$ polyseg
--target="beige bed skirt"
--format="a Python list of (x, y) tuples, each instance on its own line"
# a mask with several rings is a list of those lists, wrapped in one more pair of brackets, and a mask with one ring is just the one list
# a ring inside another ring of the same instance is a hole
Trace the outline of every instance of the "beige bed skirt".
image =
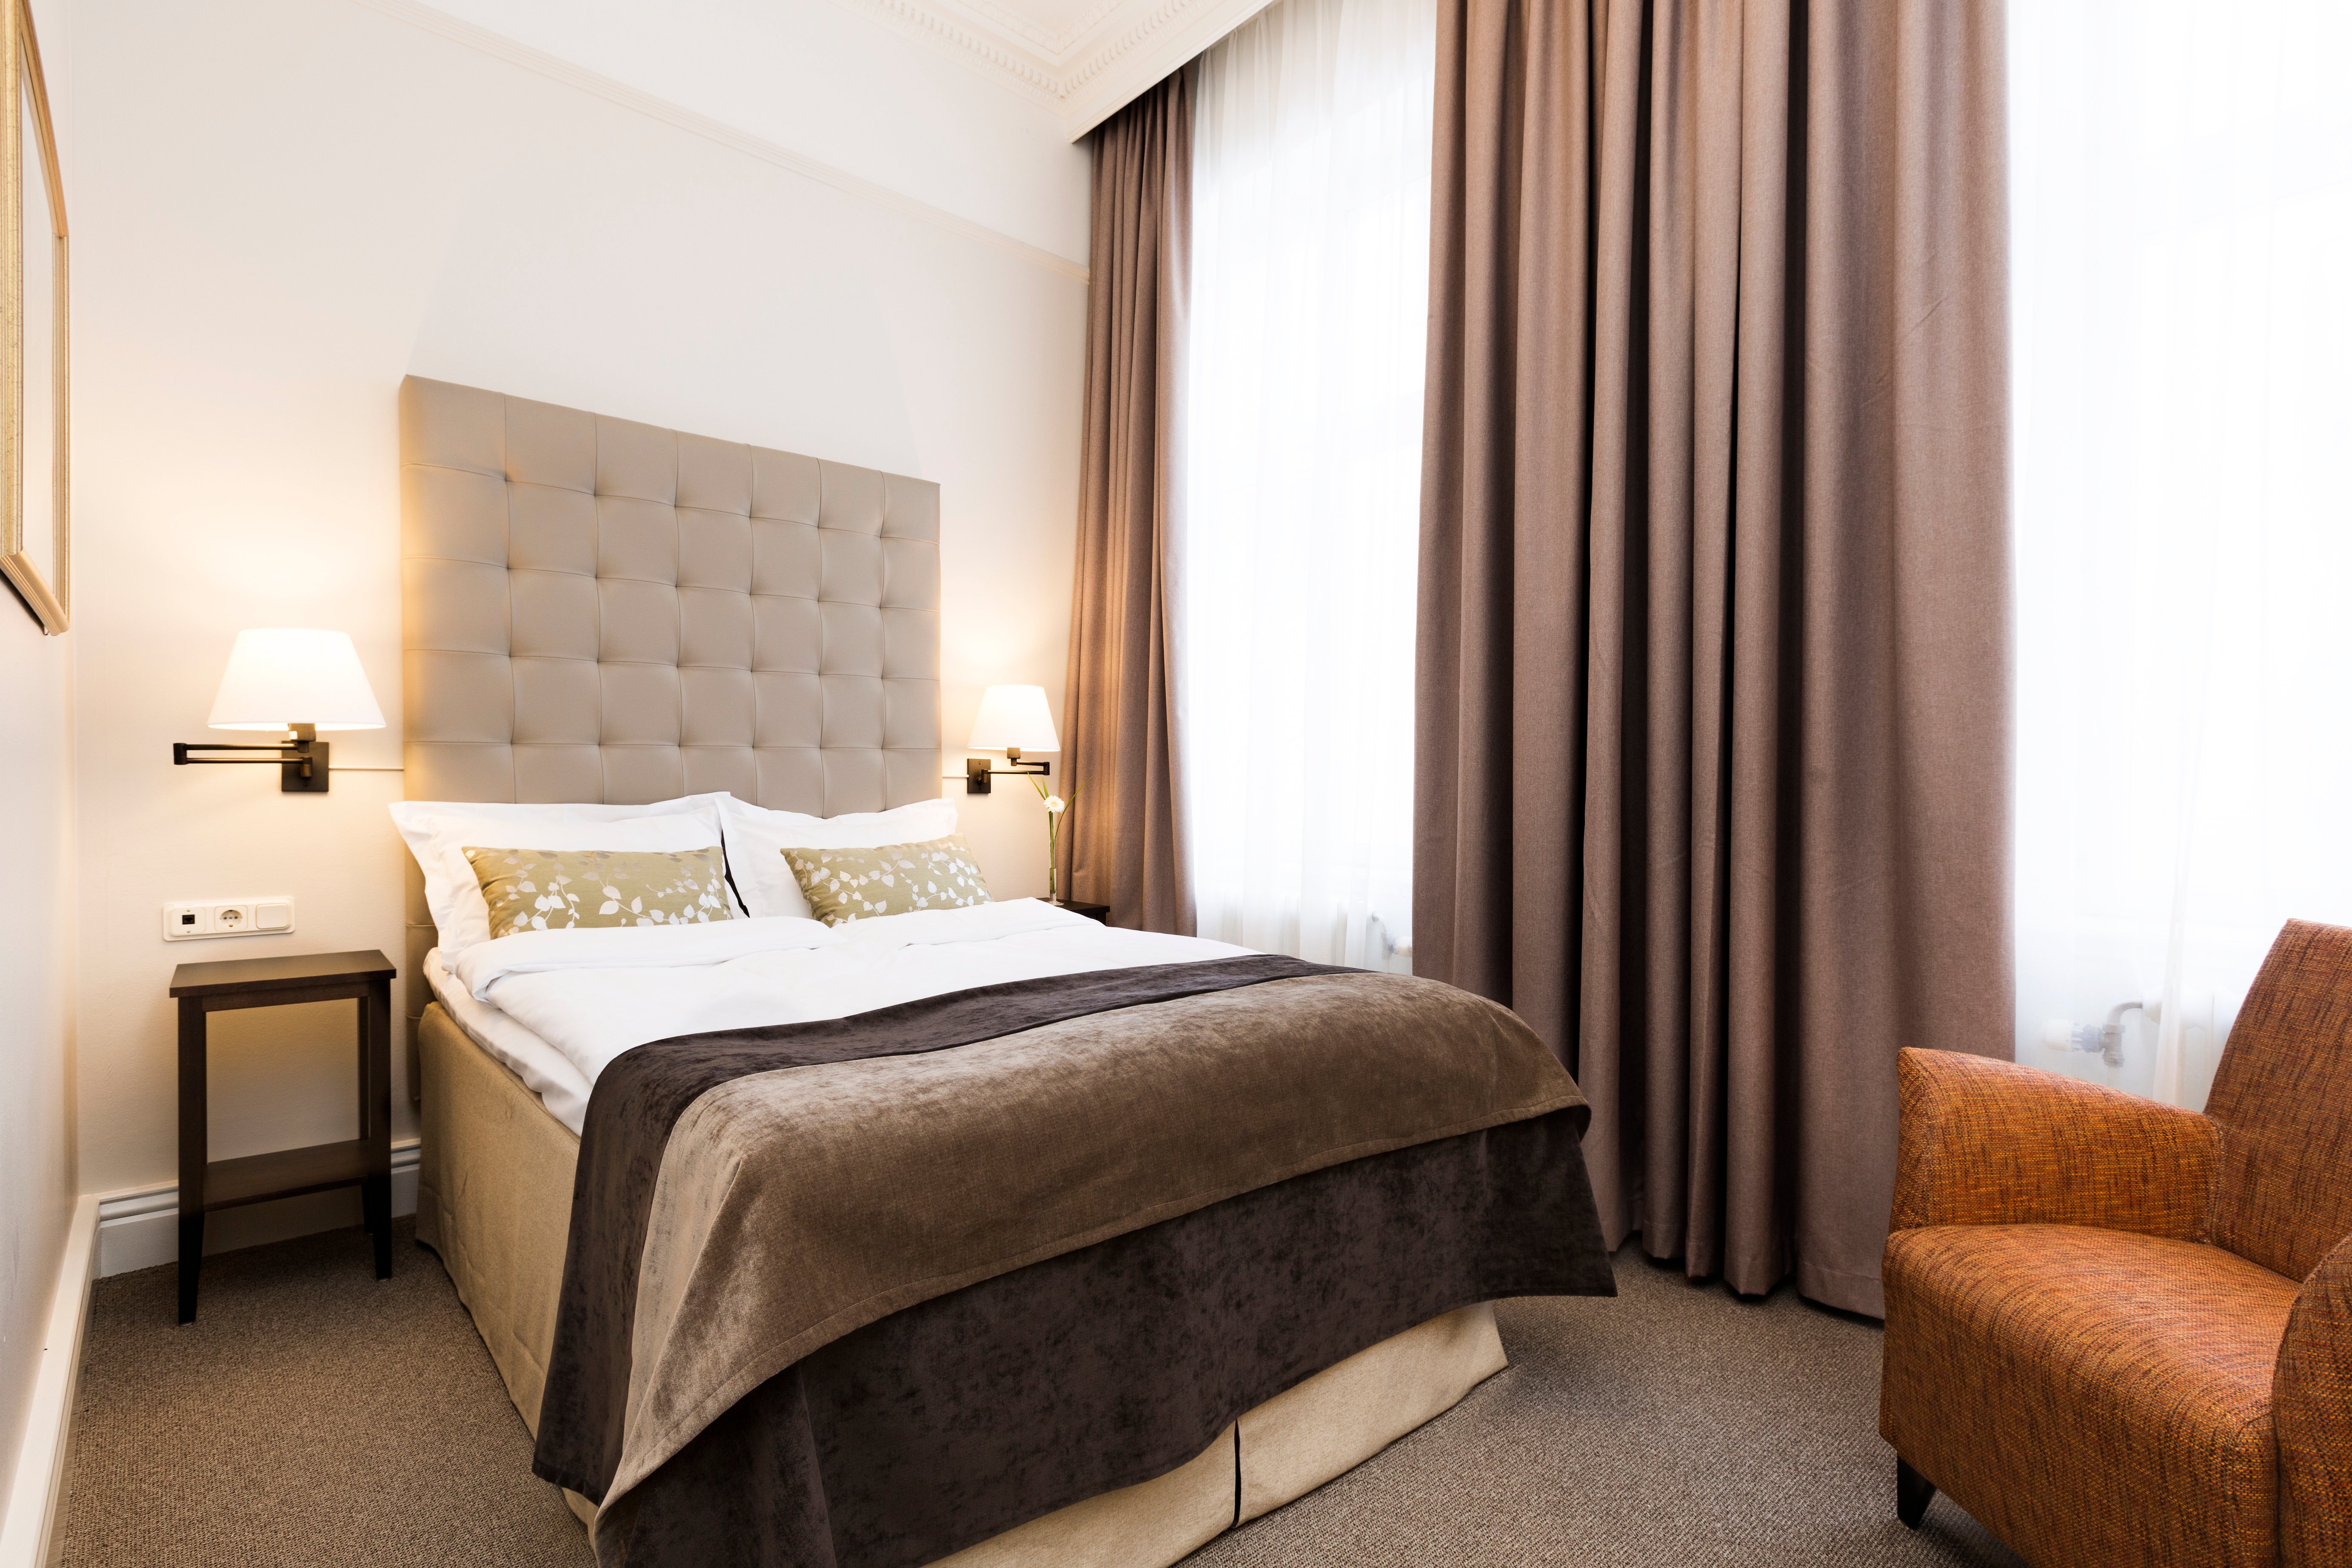
[[(1506, 1362), (1489, 1305), (1453, 1311), (1364, 1351), (1246, 1413), (1194, 1459), (1153, 1480), (1104, 1494), (1049, 1514), (942, 1560), (954, 1568), (1165, 1568), (1227, 1529), (1306, 1494), (1449, 1408)], [(439, 1254), (525, 1421), (534, 1435), (556, 1314), (578, 1141), (513, 1074), (467, 1038), (437, 1004), (426, 1008), (419, 1031), (422, 1139), (416, 1237)], [(584, 1520), (593, 1510), (569, 1491), (565, 1498)]]

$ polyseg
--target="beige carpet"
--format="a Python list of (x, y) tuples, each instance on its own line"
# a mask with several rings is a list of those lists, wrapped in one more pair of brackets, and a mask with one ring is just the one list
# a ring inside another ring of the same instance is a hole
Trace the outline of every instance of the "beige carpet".
[[(1192, 1568), (1352, 1568), (1356, 1565), (2015, 1564), (1968, 1516), (1939, 1498), (1917, 1535), (1892, 1519), (1892, 1458), (1874, 1433), (1878, 1331), (1871, 1324), (1809, 1307), (1789, 1292), (1749, 1304), (1637, 1259), (1621, 1255), (1619, 1300), (1507, 1302), (1500, 1321), (1513, 1364), (1451, 1413), (1331, 1485), (1210, 1545)], [(62, 1535), (65, 1564), (135, 1568), (270, 1565), (589, 1564), (585, 1534), (550, 1489), (529, 1475), (529, 1438), (436, 1259), (409, 1244), (404, 1221), (391, 1282), (373, 1281), (363, 1237), (355, 1229), (208, 1259), (198, 1323), (177, 1328), (170, 1268), (99, 1281), (87, 1345)]]
[(1788, 1288), (1761, 1301), (1744, 1301), (1719, 1286), (1697, 1286), (1628, 1247), (1618, 1253), (1616, 1300), (1530, 1299), (1498, 1304), (1498, 1325), (1512, 1364), (1448, 1413), (1324, 1488), (1207, 1546), (1187, 1568), (1532, 1568), (1535, 1564), (1752, 1568), (1756, 1565), (2022, 1565), (1949, 1500), (1937, 1497), (1916, 1533), (1894, 1518), (1894, 1455), (1875, 1432), (1880, 1331), (1874, 1322), (1809, 1305)]

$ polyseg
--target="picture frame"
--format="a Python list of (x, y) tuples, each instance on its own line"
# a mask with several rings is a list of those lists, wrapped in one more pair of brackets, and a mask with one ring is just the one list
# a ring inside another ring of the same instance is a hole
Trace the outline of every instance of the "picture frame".
[(0, 499), (0, 577), (5, 577), (47, 636), (63, 635), (70, 621), (68, 235), (55, 133), (29, 0), (0, 0), (0, 190), (9, 219), (0, 248), (0, 467), (5, 467), (5, 499)]

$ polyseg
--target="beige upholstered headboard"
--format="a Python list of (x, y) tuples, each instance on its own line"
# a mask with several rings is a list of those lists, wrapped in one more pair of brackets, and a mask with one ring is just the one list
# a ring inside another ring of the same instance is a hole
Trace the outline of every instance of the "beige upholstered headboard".
[[(410, 376), (401, 387), (405, 795), (414, 800), (639, 803), (720, 789), (765, 805), (823, 815), (882, 809), (940, 795), (938, 485)], [(434, 936), (418, 872), (410, 865), (408, 973), (415, 981)], [(411, 1026), (430, 993), (409, 985)]]

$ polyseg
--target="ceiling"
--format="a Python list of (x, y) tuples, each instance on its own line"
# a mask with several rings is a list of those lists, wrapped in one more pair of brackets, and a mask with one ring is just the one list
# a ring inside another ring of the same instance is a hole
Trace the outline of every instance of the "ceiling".
[(855, 6), (1055, 111), (1074, 141), (1264, 7), (1269, 0), (847, 0)]

